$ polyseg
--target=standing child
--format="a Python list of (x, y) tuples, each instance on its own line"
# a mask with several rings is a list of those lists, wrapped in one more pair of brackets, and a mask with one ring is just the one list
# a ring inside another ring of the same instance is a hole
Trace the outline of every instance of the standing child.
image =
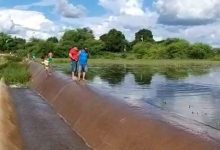
[(42, 63), (44, 64), (44, 66), (46, 73), (47, 77), (51, 75), (49, 67), (49, 60), (47, 55), (46, 55)]
[(52, 65), (53, 58), (53, 54), (54, 53), (50, 52), (48, 54), (49, 68), (50, 72), (54, 71), (53, 70)]

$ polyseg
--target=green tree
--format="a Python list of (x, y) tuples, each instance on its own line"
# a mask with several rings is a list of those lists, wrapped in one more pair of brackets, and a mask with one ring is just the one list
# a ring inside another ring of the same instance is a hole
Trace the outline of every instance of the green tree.
[(86, 40), (84, 44), (86, 48), (87, 47), (88, 48), (90, 53), (92, 56), (97, 55), (101, 55), (104, 48), (104, 44), (101, 40), (89, 39), (87, 40)]
[(154, 41), (152, 32), (150, 30), (146, 29), (142, 29), (140, 30), (136, 33), (135, 34), (135, 43), (140, 42), (153, 42)]
[(140, 59), (143, 58), (145, 54), (147, 54), (150, 49), (152, 45), (152, 43), (146, 42), (139, 42), (134, 45), (132, 50), (134, 54), (135, 53), (137, 57), (138, 58)]
[(58, 43), (60, 41), (56, 38), (58, 37), (51, 37), (47, 39), (47, 42)]
[(190, 46), (189, 42), (185, 40), (181, 39), (174, 39), (173, 41), (171, 40), (165, 41), (166, 49), (166, 56), (164, 56), (164, 58), (171, 59), (183, 59), (187, 58), (187, 56)]
[(54, 52), (56, 47), (56, 44), (51, 42), (43, 41), (45, 40), (35, 39), (31, 39), (31, 41), (26, 44), (25, 48), (25, 52), (23, 52), (24, 55), (31, 54), (37, 55), (35, 56), (37, 57), (42, 57), (49, 53), (50, 51)]
[(211, 46), (210, 46), (206, 44), (200, 43), (195, 43), (197, 44), (193, 44), (189, 52), (189, 58), (196, 59), (205, 59), (214, 55), (214, 50), (212, 50)]
[(106, 34), (102, 35), (100, 38), (100, 40), (104, 42), (104, 48), (106, 51), (113, 52), (123, 52), (128, 45), (127, 39), (126, 41), (124, 34), (120, 31), (115, 30), (117, 29), (113, 29), (111, 30)]
[(70, 48), (74, 46), (78, 46), (77, 47), (81, 48), (85, 47), (85, 41), (89, 39), (94, 39), (94, 37), (93, 33), (90, 29), (86, 28), (82, 28), (84, 29), (69, 30), (65, 32), (61, 39), (61, 43), (60, 44), (64, 46), (64, 45)]
[(11, 42), (11, 40), (14, 40), (11, 38), (12, 37), (4, 33), (0, 33), (0, 51), (5, 52), (6, 52), (11, 48), (9, 46)]

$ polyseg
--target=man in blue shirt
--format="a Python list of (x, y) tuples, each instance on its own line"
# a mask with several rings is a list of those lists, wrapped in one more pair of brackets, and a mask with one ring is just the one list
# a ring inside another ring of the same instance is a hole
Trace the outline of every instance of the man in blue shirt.
[(88, 66), (87, 64), (89, 56), (88, 49), (86, 48), (81, 50), (80, 49), (78, 60), (78, 80), (82, 79), (81, 78), (81, 73), (83, 73), (83, 80), (85, 80), (86, 73), (88, 70)]

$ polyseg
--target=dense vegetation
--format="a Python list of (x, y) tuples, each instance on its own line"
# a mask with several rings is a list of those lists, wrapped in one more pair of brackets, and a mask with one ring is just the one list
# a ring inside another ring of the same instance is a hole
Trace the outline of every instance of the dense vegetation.
[(12, 85), (16, 84), (21, 84), (23, 85), (27, 83), (30, 77), (30, 74), (28, 73), (26, 64), (22, 62), (22, 59), (18, 57), (12, 56), (0, 56), (1, 63), (0, 64), (0, 78), (4, 78), (7, 84)]
[(0, 32), (0, 53), (4, 52), (7, 53), (11, 52), (17, 54), (21, 56), (34, 55), (37, 57), (41, 57), (50, 51), (53, 52), (55, 57), (60, 58), (64, 58), (68, 56), (68, 51), (71, 47), (76, 46), (80, 48), (88, 47), (93, 58), (116, 58), (118, 57), (130, 59), (195, 59), (206, 59), (210, 58), (214, 59), (218, 59), (219, 51), (206, 44), (198, 43), (192, 44), (185, 40), (176, 38), (163, 40), (158, 42), (154, 41), (152, 32), (150, 30), (144, 29), (141, 30), (136, 33), (134, 41), (129, 42), (125, 37), (123, 33), (115, 29), (110, 30), (109, 32), (101, 36), (99, 40), (95, 39), (92, 31), (87, 28), (71, 30), (66, 31), (60, 39), (58, 39), (55, 37), (51, 37), (46, 40), (39, 39), (33, 38), (27, 41), (23, 39), (10, 36)]

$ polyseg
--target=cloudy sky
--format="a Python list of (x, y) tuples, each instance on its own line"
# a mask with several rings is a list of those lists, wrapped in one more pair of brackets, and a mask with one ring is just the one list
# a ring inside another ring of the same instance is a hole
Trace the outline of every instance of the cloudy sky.
[(127, 38), (131, 41), (134, 37), (134, 33), (143, 28), (147, 28), (153, 31), (155, 40), (159, 40), (171, 37), (175, 37), (184, 38), (192, 42), (204, 42), (216, 46), (220, 46), (220, 0), (38, 0), (22, 0), (18, 1), (12, 0), (0, 0), (0, 32), (5, 32), (9, 34), (25, 38), (29, 38), (34, 36), (40, 38), (46, 38), (50, 36), (56, 36), (60, 37), (66, 29), (71, 29), (85, 27), (90, 27), (94, 32), (97, 37), (107, 32), (112, 28), (116, 28), (124, 32)]

